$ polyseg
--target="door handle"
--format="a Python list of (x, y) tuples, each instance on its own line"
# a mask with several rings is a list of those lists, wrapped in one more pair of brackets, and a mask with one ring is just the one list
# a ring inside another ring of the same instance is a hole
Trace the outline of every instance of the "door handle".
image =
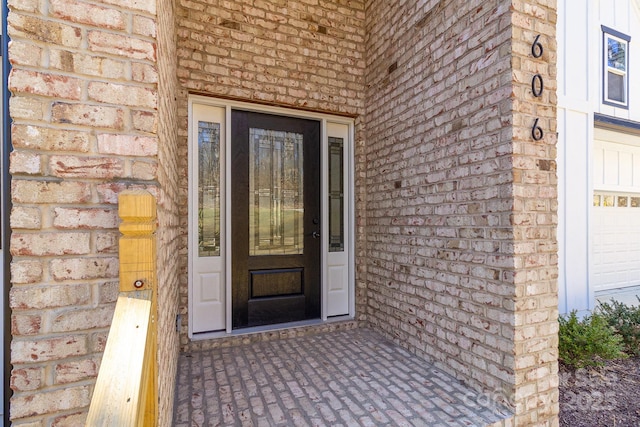
[(320, 238), (320, 233), (317, 231), (313, 231), (312, 233), (312, 237), (316, 239)]

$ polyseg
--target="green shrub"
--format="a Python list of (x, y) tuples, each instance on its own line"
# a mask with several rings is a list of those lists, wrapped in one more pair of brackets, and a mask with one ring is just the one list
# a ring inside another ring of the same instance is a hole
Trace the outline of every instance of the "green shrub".
[[(616, 333), (621, 336), (625, 345), (625, 351), (629, 354), (636, 355), (640, 355), (640, 306), (629, 306), (617, 301), (613, 300), (609, 303), (603, 302), (599, 304), (598, 310), (606, 319), (609, 325), (615, 329)], [(640, 304), (640, 298), (637, 297), (639, 302)]]
[(623, 352), (624, 346), (621, 335), (617, 335), (604, 316), (594, 313), (581, 319), (578, 318), (574, 309), (568, 316), (559, 317), (559, 358), (565, 363), (576, 368), (602, 365), (605, 360), (627, 357)]

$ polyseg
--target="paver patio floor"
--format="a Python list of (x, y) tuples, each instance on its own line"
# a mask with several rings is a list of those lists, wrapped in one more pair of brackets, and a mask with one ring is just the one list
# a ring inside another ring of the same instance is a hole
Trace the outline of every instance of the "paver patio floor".
[(385, 339), (379, 334), (367, 328), (325, 333), (180, 354), (179, 360), (174, 419), (174, 426), (445, 426), (487, 426), (509, 417), (508, 413), (493, 405), (487, 405), (484, 399), (450, 376)]

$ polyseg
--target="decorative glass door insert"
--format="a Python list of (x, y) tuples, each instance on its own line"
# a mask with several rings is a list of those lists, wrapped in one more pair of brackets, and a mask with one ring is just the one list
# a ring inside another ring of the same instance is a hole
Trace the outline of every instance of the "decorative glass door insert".
[(344, 251), (344, 171), (344, 138), (329, 137), (329, 201), (329, 252), (340, 252)]
[(249, 133), (249, 252), (250, 256), (265, 255), (285, 255), (302, 254), (304, 249), (304, 229), (303, 216), (304, 208), (303, 185), (304, 170), (303, 163), (303, 135), (298, 133), (255, 128), (250, 128)]
[(198, 121), (198, 128), (198, 245), (200, 257), (220, 256), (220, 123)]

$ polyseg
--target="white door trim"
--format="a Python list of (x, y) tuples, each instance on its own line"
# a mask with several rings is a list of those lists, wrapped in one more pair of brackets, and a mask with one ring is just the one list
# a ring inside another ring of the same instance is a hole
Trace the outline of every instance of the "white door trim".
[[(321, 317), (319, 321), (329, 321), (355, 317), (355, 263), (354, 174), (354, 119), (326, 114), (219, 99), (196, 95), (191, 95), (188, 100), (189, 128), (188, 144), (189, 160), (189, 198), (188, 275), (189, 279), (188, 294), (188, 337), (193, 340), (211, 339), (225, 336), (295, 326), (291, 324), (232, 330), (231, 277), (231, 257), (225, 255), (231, 253), (231, 208), (231, 156), (225, 154), (231, 152), (231, 111), (235, 109), (300, 118), (316, 120), (321, 124), (321, 147), (322, 177), (321, 181), (322, 239), (322, 248)], [(221, 272), (225, 288), (225, 326), (219, 331), (204, 331), (194, 330), (193, 324), (194, 302), (194, 281), (196, 261), (196, 247), (197, 195), (197, 177), (193, 171), (194, 153), (193, 116), (194, 104), (224, 109), (225, 122), (222, 127), (224, 134), (221, 139), (221, 175), (221, 200), (225, 202), (221, 216), (221, 255), (223, 266)], [(336, 259), (335, 253), (329, 254), (328, 183), (328, 144), (329, 136), (344, 138), (344, 229), (345, 243), (343, 272), (339, 273), (341, 278), (345, 276), (348, 300), (344, 307), (337, 310), (330, 310), (328, 271), (330, 258)], [(315, 323), (319, 320), (301, 323)]]

